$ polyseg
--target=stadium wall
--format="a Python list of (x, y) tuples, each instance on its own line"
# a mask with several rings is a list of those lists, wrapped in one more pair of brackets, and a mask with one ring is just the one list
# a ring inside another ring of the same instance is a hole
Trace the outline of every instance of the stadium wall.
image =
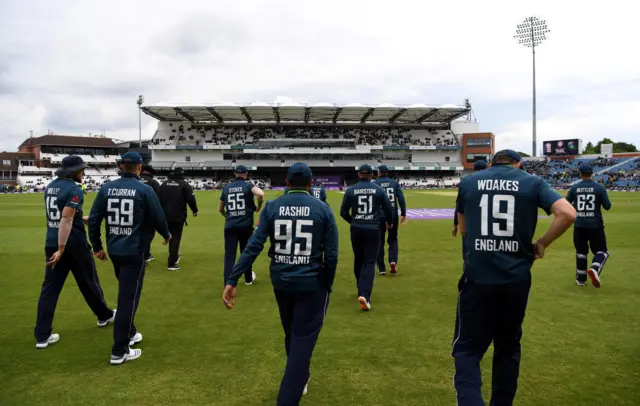
[(223, 160), (223, 151), (208, 150), (206, 151), (190, 150), (174, 151), (156, 150), (152, 150), (152, 161), (186, 161), (186, 157), (190, 157), (190, 162), (219, 161)]
[[(467, 159), (467, 155), (488, 155), (488, 159), (491, 160), (495, 151), (495, 134), (488, 132), (484, 133), (467, 133), (463, 134), (461, 143), (462, 147), (461, 156), (461, 160), (464, 168), (469, 170), (473, 168), (474, 162)], [(486, 140), (490, 143), (486, 146), (468, 145), (474, 142), (473, 140), (481, 141)]]

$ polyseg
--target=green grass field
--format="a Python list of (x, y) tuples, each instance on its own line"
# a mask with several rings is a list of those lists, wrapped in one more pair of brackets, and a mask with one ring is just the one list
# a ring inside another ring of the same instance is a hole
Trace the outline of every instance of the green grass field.
[[(166, 271), (166, 251), (157, 237), (152, 248), (157, 260), (148, 267), (136, 323), (144, 337), (142, 358), (120, 367), (108, 366), (113, 328), (100, 329), (70, 276), (59, 301), (53, 328), (62, 339), (45, 350), (36, 350), (32, 333), (44, 267), (43, 241), (45, 228), (42, 195), (0, 195), (0, 252), (2, 260), (0, 275), (0, 406), (49, 405), (237, 405), (241, 406), (274, 405), (285, 362), (282, 332), (268, 274), (268, 259), (264, 253), (256, 262), (257, 282), (252, 286), (239, 285), (237, 308), (228, 312), (222, 305), (223, 218), (216, 211), (219, 192), (198, 193), (200, 216), (190, 220), (183, 237), (181, 271)], [(328, 313), (312, 362), (312, 380), (303, 404), (340, 406), (363, 405), (455, 405), (455, 393), (452, 386), (453, 362), (450, 356), (457, 295), (456, 285), (461, 272), (460, 240), (451, 236), (451, 220), (411, 221), (401, 229), (399, 275), (376, 278), (372, 312), (362, 314), (356, 301), (348, 225), (338, 218), (341, 237), (339, 267)], [(574, 280), (575, 258), (570, 231), (533, 268), (533, 284), (524, 330), (522, 367), (516, 404), (545, 406), (640, 405), (640, 274), (636, 262), (640, 257), (640, 193), (611, 193), (614, 209), (605, 215), (611, 257), (604, 272), (602, 289), (576, 287)], [(453, 208), (456, 193), (407, 191), (409, 208)], [(116, 306), (117, 286), (110, 263), (98, 264), (101, 281), (109, 305)], [(485, 398), (489, 398), (491, 349), (484, 360)], [(330, 204), (336, 211), (343, 195), (330, 193)], [(537, 234), (541, 235), (550, 220), (540, 220)], [(93, 196), (88, 195), (84, 213), (89, 213)]]

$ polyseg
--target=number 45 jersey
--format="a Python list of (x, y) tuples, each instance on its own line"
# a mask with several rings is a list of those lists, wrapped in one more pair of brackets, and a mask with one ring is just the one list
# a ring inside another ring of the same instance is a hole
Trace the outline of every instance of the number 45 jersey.
[(252, 192), (253, 184), (241, 178), (238, 178), (223, 188), (220, 200), (224, 203), (226, 214), (225, 228), (232, 228), (236, 229), (241, 228), (252, 228), (254, 224), (254, 213), (256, 208)]
[(465, 244), (467, 248), (465, 259), (465, 276), (479, 284), (498, 284), (514, 282), (528, 275), (534, 260), (533, 241), (540, 207), (548, 214), (554, 202), (562, 198), (544, 180), (509, 165), (495, 164), (488, 169), (477, 172), (463, 179), (459, 187), (457, 211), (465, 216), (466, 230)]
[(611, 202), (604, 186), (592, 180), (583, 180), (571, 187), (567, 194), (567, 200), (575, 207), (577, 214), (575, 225), (576, 228), (602, 228), (604, 227), (601, 209), (609, 210), (611, 207)]
[(154, 233), (154, 229), (166, 239), (169, 235), (164, 213), (157, 196), (151, 187), (143, 183), (137, 176), (125, 172), (121, 178), (103, 185), (96, 196), (89, 218), (89, 236), (94, 252), (103, 250), (100, 234), (101, 222), (105, 220), (107, 248), (110, 255), (125, 256), (142, 255), (151, 241)]
[(64, 178), (58, 178), (47, 185), (44, 195), (45, 199), (47, 226), (47, 230), (45, 246), (56, 248), (58, 247), (58, 234), (62, 211), (66, 206), (77, 210), (73, 220), (72, 229), (66, 244), (72, 246), (81, 243), (86, 244), (87, 239), (83, 221), (83, 213), (82, 208), (84, 200), (84, 194), (80, 186), (76, 184), (73, 180)]

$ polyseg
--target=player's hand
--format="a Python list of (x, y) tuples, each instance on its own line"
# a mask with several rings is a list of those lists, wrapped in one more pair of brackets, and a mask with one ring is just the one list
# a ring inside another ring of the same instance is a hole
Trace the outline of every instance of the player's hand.
[(458, 226), (456, 225), (454, 225), (452, 229), (452, 236), (455, 237), (457, 236), (458, 230)]
[(104, 262), (107, 261), (107, 256), (103, 249), (99, 251), (95, 252), (94, 253), (94, 257)]
[(85, 225), (87, 225), (88, 224), (89, 216), (83, 216), (82, 218)]
[(197, 217), (198, 213), (199, 212), (193, 212), (193, 217)]
[(257, 213), (260, 212), (260, 211), (262, 207), (263, 206), (258, 206), (255, 208), (255, 212)]
[(172, 240), (172, 236), (170, 235), (169, 237), (164, 240), (163, 239), (162, 245), (166, 245)]
[(404, 225), (407, 223), (407, 219), (406, 216), (401, 216), (400, 218), (400, 222), (403, 226)]
[(64, 251), (57, 250), (49, 259), (49, 260), (46, 264), (48, 267), (53, 268), (54, 268), (57, 263), (58, 263), (62, 256)]
[(231, 285), (226, 285), (222, 296), (223, 302), (226, 308), (230, 310), (234, 308), (236, 299), (237, 288)]
[(391, 224), (387, 223), (386, 225), (386, 229), (389, 230), (393, 228), (393, 224)]
[(535, 259), (542, 259), (544, 256), (546, 247), (539, 241), (541, 240), (538, 240), (534, 242), (534, 246), (533, 247), (534, 251)]

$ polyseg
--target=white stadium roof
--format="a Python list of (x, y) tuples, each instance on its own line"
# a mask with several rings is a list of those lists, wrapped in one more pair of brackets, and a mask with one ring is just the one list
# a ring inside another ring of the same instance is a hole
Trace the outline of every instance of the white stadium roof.
[(182, 122), (186, 121), (197, 123), (216, 122), (220, 124), (229, 123), (273, 123), (294, 122), (307, 123), (311, 122), (328, 123), (390, 123), (407, 124), (448, 123), (460, 117), (464, 116), (469, 112), (469, 108), (450, 104), (439, 106), (429, 106), (422, 104), (416, 104), (405, 106), (389, 104), (383, 104), (374, 106), (355, 103), (344, 105), (325, 103), (319, 103), (312, 105), (306, 105), (293, 103), (281, 104), (271, 104), (259, 102), (243, 105), (232, 103), (201, 105), (166, 104), (140, 107), (144, 113), (160, 121), (167, 122)]

